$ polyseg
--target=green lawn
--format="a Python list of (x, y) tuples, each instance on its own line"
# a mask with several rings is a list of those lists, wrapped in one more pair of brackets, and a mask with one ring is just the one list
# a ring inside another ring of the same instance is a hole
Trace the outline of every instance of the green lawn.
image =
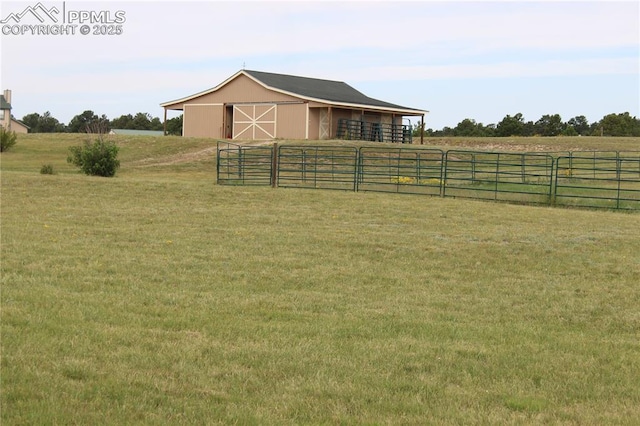
[[(114, 179), (81, 176), (66, 163), (66, 148), (82, 139), (68, 135), (22, 137), (12, 151), (1, 154), (1, 424), (540, 424), (640, 424), (640, 214), (524, 206), (409, 195), (215, 185), (215, 141), (173, 138), (120, 138), (122, 167)], [(40, 175), (44, 163), (53, 164), (56, 175)]]

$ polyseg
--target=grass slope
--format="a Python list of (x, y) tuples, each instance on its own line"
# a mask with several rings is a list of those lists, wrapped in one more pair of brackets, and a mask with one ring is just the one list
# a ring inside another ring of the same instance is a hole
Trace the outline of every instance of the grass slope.
[[(1, 157), (1, 197), (1, 389), (1, 424), (173, 424), (177, 423), (304, 424), (337, 423), (360, 424), (562, 423), (567, 424), (640, 423), (640, 291), (640, 215), (610, 212), (581, 211), (387, 194), (215, 186), (211, 140), (143, 139), (121, 141), (122, 167), (116, 179), (81, 177), (64, 164), (65, 146), (75, 142), (62, 136), (59, 143), (26, 138)], [(54, 162), (58, 175), (38, 174), (42, 162)]]

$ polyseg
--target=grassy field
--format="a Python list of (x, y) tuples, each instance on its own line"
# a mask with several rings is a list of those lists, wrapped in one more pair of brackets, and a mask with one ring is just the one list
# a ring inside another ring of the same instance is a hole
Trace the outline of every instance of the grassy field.
[[(67, 147), (80, 142), (82, 135), (28, 135), (1, 158), (1, 362), (1, 424), (612, 424), (640, 424), (640, 214), (538, 207), (391, 194), (216, 186), (214, 141), (172, 138), (120, 138), (122, 168), (114, 179), (80, 176), (66, 161)], [(53, 164), (56, 175), (40, 175), (42, 164)], [(624, 147), (638, 141), (602, 141)]]

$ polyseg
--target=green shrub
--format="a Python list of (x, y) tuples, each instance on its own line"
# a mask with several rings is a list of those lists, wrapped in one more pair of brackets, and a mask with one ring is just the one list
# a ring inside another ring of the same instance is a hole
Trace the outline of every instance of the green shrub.
[(17, 142), (17, 136), (15, 132), (6, 130), (0, 126), (0, 152), (4, 152), (15, 145)]
[(97, 176), (110, 177), (114, 176), (120, 165), (119, 159), (117, 161), (118, 148), (114, 142), (106, 141), (102, 138), (98, 138), (93, 142), (87, 141), (81, 146), (74, 146), (69, 148), (70, 153), (67, 159), (68, 162), (80, 168), (86, 175)]
[(41, 167), (40, 172), (42, 174), (54, 175), (54, 170), (52, 165), (50, 164), (46, 164)]

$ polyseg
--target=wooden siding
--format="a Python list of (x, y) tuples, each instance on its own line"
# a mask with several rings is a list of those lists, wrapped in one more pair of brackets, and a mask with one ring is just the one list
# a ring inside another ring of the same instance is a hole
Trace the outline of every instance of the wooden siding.
[(277, 111), (277, 138), (294, 139), (307, 139), (307, 103), (296, 103), (294, 104), (279, 104)]
[[(321, 108), (309, 108), (309, 121), (308, 125), (309, 131), (308, 135), (310, 140), (316, 140), (320, 139), (319, 135), (320, 117), (320, 112)], [(322, 108), (326, 111), (328, 108)]]
[(248, 77), (241, 75), (216, 91), (185, 102), (189, 104), (223, 103), (227, 104), (242, 103), (276, 102), (299, 101), (296, 97), (290, 96), (269, 90), (265, 88)]
[(220, 104), (217, 105), (195, 104), (186, 103), (184, 111), (183, 136), (188, 137), (202, 137), (219, 138), (223, 137), (223, 119), (224, 107)]

